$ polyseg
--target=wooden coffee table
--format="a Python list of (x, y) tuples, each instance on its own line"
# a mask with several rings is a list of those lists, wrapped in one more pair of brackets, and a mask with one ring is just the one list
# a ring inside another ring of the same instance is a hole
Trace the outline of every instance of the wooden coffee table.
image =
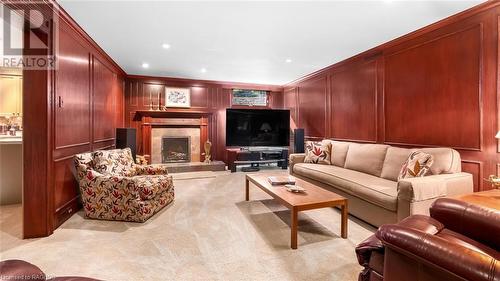
[(342, 216), (341, 231), (341, 237), (345, 239), (347, 236), (348, 202), (346, 198), (310, 183), (300, 179), (296, 179), (296, 185), (301, 186), (307, 190), (303, 193), (294, 193), (287, 191), (284, 185), (271, 185), (268, 181), (268, 176), (278, 176), (280, 175), (269, 173), (260, 173), (256, 174), (246, 174), (246, 201), (249, 201), (249, 183), (251, 182), (285, 206), (291, 210), (291, 249), (297, 249), (297, 236), (298, 212), (302, 211), (322, 208), (340, 206)]

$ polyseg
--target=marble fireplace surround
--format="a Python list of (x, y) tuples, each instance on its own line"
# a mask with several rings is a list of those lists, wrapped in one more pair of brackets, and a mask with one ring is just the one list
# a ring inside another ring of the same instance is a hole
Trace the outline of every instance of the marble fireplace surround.
[(151, 145), (151, 163), (154, 164), (162, 163), (162, 156), (161, 152), (162, 146), (162, 137), (190, 137), (190, 162), (200, 162), (201, 147), (200, 142), (200, 138), (201, 132), (200, 128), (190, 127), (153, 127), (151, 137), (152, 144)]
[(204, 114), (169, 112), (154, 111), (152, 112), (142, 112), (141, 125), (142, 136), (141, 137), (142, 151), (148, 161), (154, 164), (162, 162), (161, 153), (161, 141), (162, 137), (179, 137), (190, 136), (191, 162), (200, 162), (204, 161), (203, 150), (204, 143), (208, 140), (209, 132), (209, 114)]

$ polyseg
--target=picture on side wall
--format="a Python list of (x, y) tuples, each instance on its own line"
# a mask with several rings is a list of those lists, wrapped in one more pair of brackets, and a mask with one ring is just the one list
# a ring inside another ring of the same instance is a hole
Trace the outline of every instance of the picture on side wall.
[(166, 95), (165, 99), (166, 103), (165, 106), (168, 107), (174, 107), (189, 108), (190, 106), (190, 89), (188, 88), (180, 88), (166, 87)]

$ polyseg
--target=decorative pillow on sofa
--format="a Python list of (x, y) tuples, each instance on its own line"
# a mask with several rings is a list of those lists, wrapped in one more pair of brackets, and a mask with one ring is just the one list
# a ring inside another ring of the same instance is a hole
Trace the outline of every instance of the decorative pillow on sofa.
[(311, 141), (307, 141), (305, 148), (305, 154), (304, 163), (328, 164), (331, 164), (331, 142), (329, 141), (315, 142)]
[(399, 174), (398, 179), (399, 180), (406, 178), (422, 177), (426, 175), (434, 161), (433, 156), (424, 152), (420, 151), (415, 151), (410, 154), (408, 158), (404, 163)]
[(130, 148), (125, 149), (101, 150), (93, 152), (92, 154), (94, 165), (94, 169), (100, 173), (107, 175), (124, 176), (130, 176), (135, 172), (132, 168), (134, 164)]

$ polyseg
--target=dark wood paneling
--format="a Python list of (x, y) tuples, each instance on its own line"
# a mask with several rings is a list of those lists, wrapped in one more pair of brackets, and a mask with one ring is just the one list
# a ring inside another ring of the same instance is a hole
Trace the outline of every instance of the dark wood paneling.
[(145, 109), (149, 109), (158, 110), (159, 106), (164, 106), (165, 104), (164, 98), (165, 90), (165, 85), (161, 84), (153, 83), (143, 83), (142, 86), (142, 91), (141, 95), (143, 100), (142, 107)]
[(298, 125), (298, 105), (297, 88), (290, 88), (292, 89), (288, 89), (284, 90), (283, 98), (284, 100), (284, 108), (286, 108), (290, 110), (290, 119), (291, 129), (294, 129), (299, 128)]
[(479, 161), (466, 160), (462, 160), (462, 170), (473, 175), (474, 188), (474, 192), (481, 191), (481, 189), (483, 178), (483, 173), (482, 175), (483, 167), (483, 163)]
[(377, 102), (377, 65), (375, 60), (370, 62), (345, 68), (331, 74), (330, 79), (331, 114), (330, 121), (332, 136), (337, 139), (368, 141), (376, 142), (377, 138)]
[(55, 120), (55, 143), (56, 149), (90, 143), (90, 64), (89, 53), (86, 47), (84, 46), (69, 33), (70, 28), (61, 23), (61, 27), (59, 30), (59, 50), (58, 69), (56, 77), (56, 91)]
[[(264, 108), (283, 108), (283, 99), (282, 88), (278, 86), (270, 85), (249, 84), (214, 81), (183, 79), (164, 77), (128, 76), (126, 80), (125, 99), (125, 106), (126, 126), (137, 128), (137, 133), (138, 153), (143, 154), (150, 150), (147, 144), (143, 142), (149, 139), (148, 132), (148, 126), (141, 126), (141, 119), (140, 115), (141, 111), (151, 109), (149, 97), (153, 97), (153, 110), (157, 109), (157, 98), (159, 93), (162, 99), (162, 105), (164, 105), (164, 90), (166, 86), (173, 87), (181, 87), (190, 88), (191, 92), (191, 107), (178, 109), (170, 108), (167, 109), (168, 114), (176, 114), (183, 116), (188, 113), (207, 115), (207, 137), (211, 140), (212, 144), (213, 159), (225, 161), (225, 109), (231, 107), (230, 95), (233, 88), (256, 89), (269, 91), (269, 106)], [(152, 115), (157, 117), (163, 114), (162, 111)], [(241, 108), (250, 108), (248, 107), (238, 107)]]
[(203, 109), (208, 109), (209, 107), (209, 89), (205, 87), (192, 87), (190, 88), (191, 96), (191, 106), (192, 108)]
[[(484, 190), (492, 187), (480, 178), (497, 173), (500, 145), (494, 137), (499, 128), (500, 88), (500, 59), (498, 55), (500, 38), (500, 2), (490, 1), (478, 6), (366, 51), (303, 77), (285, 85), (284, 104), (293, 111), (298, 107), (299, 126), (305, 126), (306, 131), (321, 132), (325, 129), (321, 122), (309, 122), (300, 119), (308, 114), (301, 112), (303, 99), (308, 97), (301, 90), (323, 76), (328, 76), (326, 117), (331, 126), (326, 128), (326, 135), (340, 140), (345, 138), (360, 142), (373, 141), (408, 147), (437, 146), (447, 146), (457, 149), (463, 161), (463, 170), (474, 174), (474, 190)], [(370, 75), (354, 72), (360, 64), (375, 72), (374, 83)], [(294, 103), (292, 91), (299, 88), (299, 100)], [(360, 107), (367, 116), (359, 121)], [(372, 112), (374, 96), (376, 103), (376, 111)], [(322, 108), (318, 101), (316, 110), (323, 112)], [(340, 88), (343, 95), (337, 95)], [(310, 139), (316, 139), (308, 133)], [(374, 117), (369, 121), (368, 115)]]
[(78, 188), (74, 188), (77, 184), (74, 174), (73, 163), (73, 157), (67, 157), (59, 160), (54, 160), (54, 176), (55, 180), (54, 199), (54, 207), (56, 213), (70, 201), (79, 196)]
[(457, 148), (477, 150), (481, 149), (481, 112), (480, 103), (481, 99), (480, 86), (481, 71), (482, 35), (481, 24), (474, 27), (450, 34), (401, 51), (385, 58), (385, 132), (386, 142), (425, 145), (450, 146)]
[(114, 138), (116, 106), (116, 97), (113, 93), (114, 82), (116, 84), (116, 77), (112, 70), (110, 69), (97, 58), (93, 56), (93, 69), (92, 73), (93, 91), (93, 100), (92, 104), (93, 108), (93, 143), (111, 139)]
[(327, 79), (325, 75), (316, 77), (301, 83), (298, 89), (298, 113), (299, 127), (305, 129), (305, 136), (322, 137), (326, 136), (326, 126), (327, 122), (326, 118), (327, 102)]

